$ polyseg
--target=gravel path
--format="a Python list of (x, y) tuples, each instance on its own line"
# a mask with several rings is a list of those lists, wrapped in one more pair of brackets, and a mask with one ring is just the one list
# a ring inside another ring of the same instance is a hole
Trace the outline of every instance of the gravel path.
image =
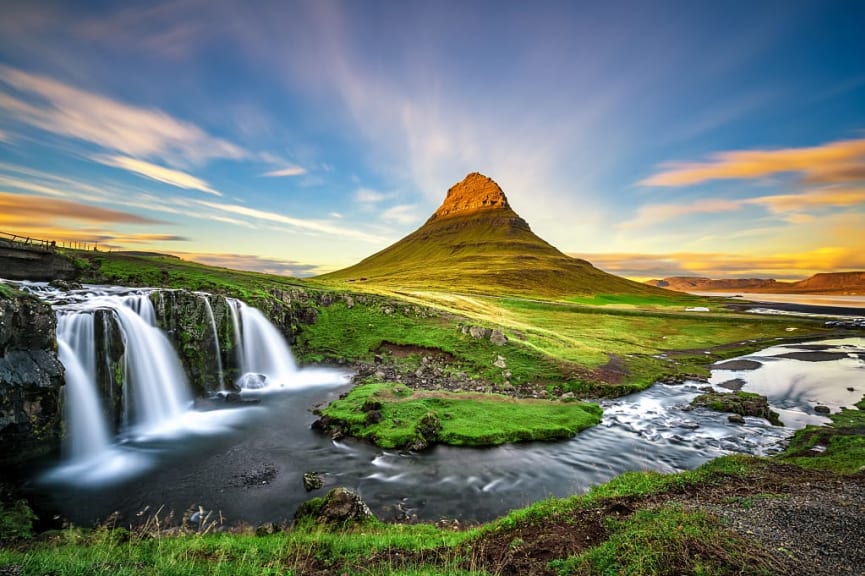
[(741, 535), (756, 540), (777, 557), (793, 575), (840, 576), (865, 575), (865, 477), (861, 475), (804, 482), (791, 486), (789, 492), (765, 493), (752, 496), (732, 497), (725, 500), (705, 503), (698, 506), (729, 522), (730, 528)]

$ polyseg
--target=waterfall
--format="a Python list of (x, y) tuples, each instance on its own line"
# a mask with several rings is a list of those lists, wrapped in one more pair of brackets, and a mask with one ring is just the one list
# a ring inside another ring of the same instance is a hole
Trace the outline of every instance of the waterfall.
[(139, 296), (139, 305), (151, 315), (140, 316), (129, 306), (118, 306), (113, 310), (124, 337), (125, 351), (124, 381), (126, 390), (132, 389), (134, 418), (130, 422), (144, 430), (158, 428), (181, 415), (191, 403), (192, 399), (184, 371), (171, 344), (163, 332), (148, 322), (145, 318), (152, 317), (153, 309), (147, 296)]
[(220, 390), (225, 390), (223, 366), (222, 364), (219, 337), (216, 322), (208, 294), (200, 294), (204, 301), (206, 309), (208, 314), (213, 335), (214, 348), (217, 365), (217, 370)]
[(243, 340), (241, 330), (239, 305), (240, 307), (240, 302), (235, 299), (230, 298), (226, 299), (230, 312), (234, 337), (234, 346), (237, 366), (239, 367), (242, 373), (244, 372), (243, 367), (244, 361)]
[[(257, 309), (237, 300), (229, 300), (235, 331), (239, 342), (238, 347), (239, 366), (242, 374), (237, 384), (242, 388), (262, 388), (277, 385), (281, 387), (296, 383), (297, 369), (290, 350), (283, 336), (265, 316)], [(262, 382), (261, 375), (266, 378)]]
[(67, 448), (69, 457), (74, 460), (86, 460), (104, 451), (109, 445), (109, 433), (94, 380), (96, 360), (94, 332), (94, 315), (85, 313), (61, 314), (58, 319), (57, 335), (59, 359), (65, 368), (65, 378), (66, 384), (64, 408), (68, 431)]
[[(71, 459), (80, 461), (106, 449), (111, 441), (102, 402), (111, 402), (115, 388), (106, 389), (107, 398), (101, 398), (97, 376), (100, 372), (116, 374), (122, 386), (120, 402), (123, 413), (119, 420), (123, 432), (148, 433), (160, 430), (186, 412), (192, 401), (188, 383), (180, 362), (166, 335), (157, 327), (155, 310), (148, 293), (120, 294), (105, 292), (82, 298), (73, 298), (55, 303), (58, 319), (57, 333), (59, 357), (66, 370), (66, 385), (67, 449)], [(97, 358), (97, 345), (107, 346), (107, 341), (97, 342), (94, 326), (98, 310), (106, 323), (111, 319), (120, 333), (123, 350), (116, 373), (105, 356)], [(106, 364), (97, 366), (98, 361)]]

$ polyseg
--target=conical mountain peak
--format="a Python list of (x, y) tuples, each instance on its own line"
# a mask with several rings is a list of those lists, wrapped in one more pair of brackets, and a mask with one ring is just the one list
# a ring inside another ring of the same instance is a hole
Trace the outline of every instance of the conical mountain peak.
[(368, 283), (392, 288), (425, 290), (440, 289), (493, 294), (509, 294), (557, 296), (600, 293), (609, 294), (665, 294), (662, 290), (611, 275), (595, 268), (589, 262), (567, 256), (533, 233), (528, 225), (510, 206), (502, 190), (495, 181), (474, 171), (448, 190), (445, 200), (424, 225), (395, 243), (352, 266), (319, 277), (326, 280)]
[(508, 209), (509, 205), (506, 196), (498, 184), (488, 177), (476, 172), (472, 172), (461, 181), (450, 188), (447, 193), (445, 200), (428, 221), (455, 216), (471, 214), (479, 211)]

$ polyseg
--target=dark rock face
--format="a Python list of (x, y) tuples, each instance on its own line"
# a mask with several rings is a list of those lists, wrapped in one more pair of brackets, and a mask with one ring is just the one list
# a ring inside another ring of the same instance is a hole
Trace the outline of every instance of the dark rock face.
[[(182, 290), (161, 290), (153, 293), (151, 297), (160, 327), (166, 331), (180, 358), (193, 389), (200, 394), (222, 390), (225, 383), (219, 381), (217, 354), (217, 343), (226, 379), (231, 383), (239, 376), (235, 356), (235, 342), (229, 305), (223, 296), (207, 296)], [(207, 308), (208, 297), (213, 316), (212, 322)], [(217, 327), (214, 334), (213, 324)]]
[(44, 281), (58, 279), (70, 280), (75, 278), (78, 273), (74, 265), (67, 259), (53, 252), (28, 250), (15, 247), (5, 243), (0, 243), (0, 267), (3, 271), (3, 277), (10, 280), (25, 280)]
[(55, 336), (56, 316), (49, 306), (30, 296), (8, 297), (0, 296), (0, 463), (17, 463), (49, 452), (58, 448), (61, 435), (61, 394), (63, 383), (63, 367), (57, 358)]
[(295, 514), (295, 521), (307, 517), (312, 517), (317, 523), (326, 524), (341, 524), (361, 522), (375, 517), (368, 506), (356, 492), (348, 488), (338, 487), (329, 491), (325, 497), (311, 500), (301, 505)]

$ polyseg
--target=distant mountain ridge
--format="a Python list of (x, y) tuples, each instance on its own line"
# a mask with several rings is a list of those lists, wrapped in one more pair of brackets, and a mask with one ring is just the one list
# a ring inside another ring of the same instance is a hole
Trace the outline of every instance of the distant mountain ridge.
[(646, 284), (671, 290), (688, 292), (727, 291), (781, 293), (852, 295), (865, 295), (865, 271), (818, 273), (806, 279), (795, 282), (783, 282), (772, 279), (749, 278), (733, 279), (712, 279), (703, 277), (681, 276), (668, 277), (661, 280), (649, 280)]
[(491, 179), (474, 171), (449, 189), (443, 203), (420, 228), (390, 246), (350, 267), (324, 275), (319, 279), (367, 283), (386, 286), (421, 290), (431, 288), (452, 291), (555, 296), (601, 294), (641, 294), (663, 296), (664, 291), (601, 271), (586, 261), (568, 256), (534, 234), (526, 221), (513, 210), (500, 186)]

